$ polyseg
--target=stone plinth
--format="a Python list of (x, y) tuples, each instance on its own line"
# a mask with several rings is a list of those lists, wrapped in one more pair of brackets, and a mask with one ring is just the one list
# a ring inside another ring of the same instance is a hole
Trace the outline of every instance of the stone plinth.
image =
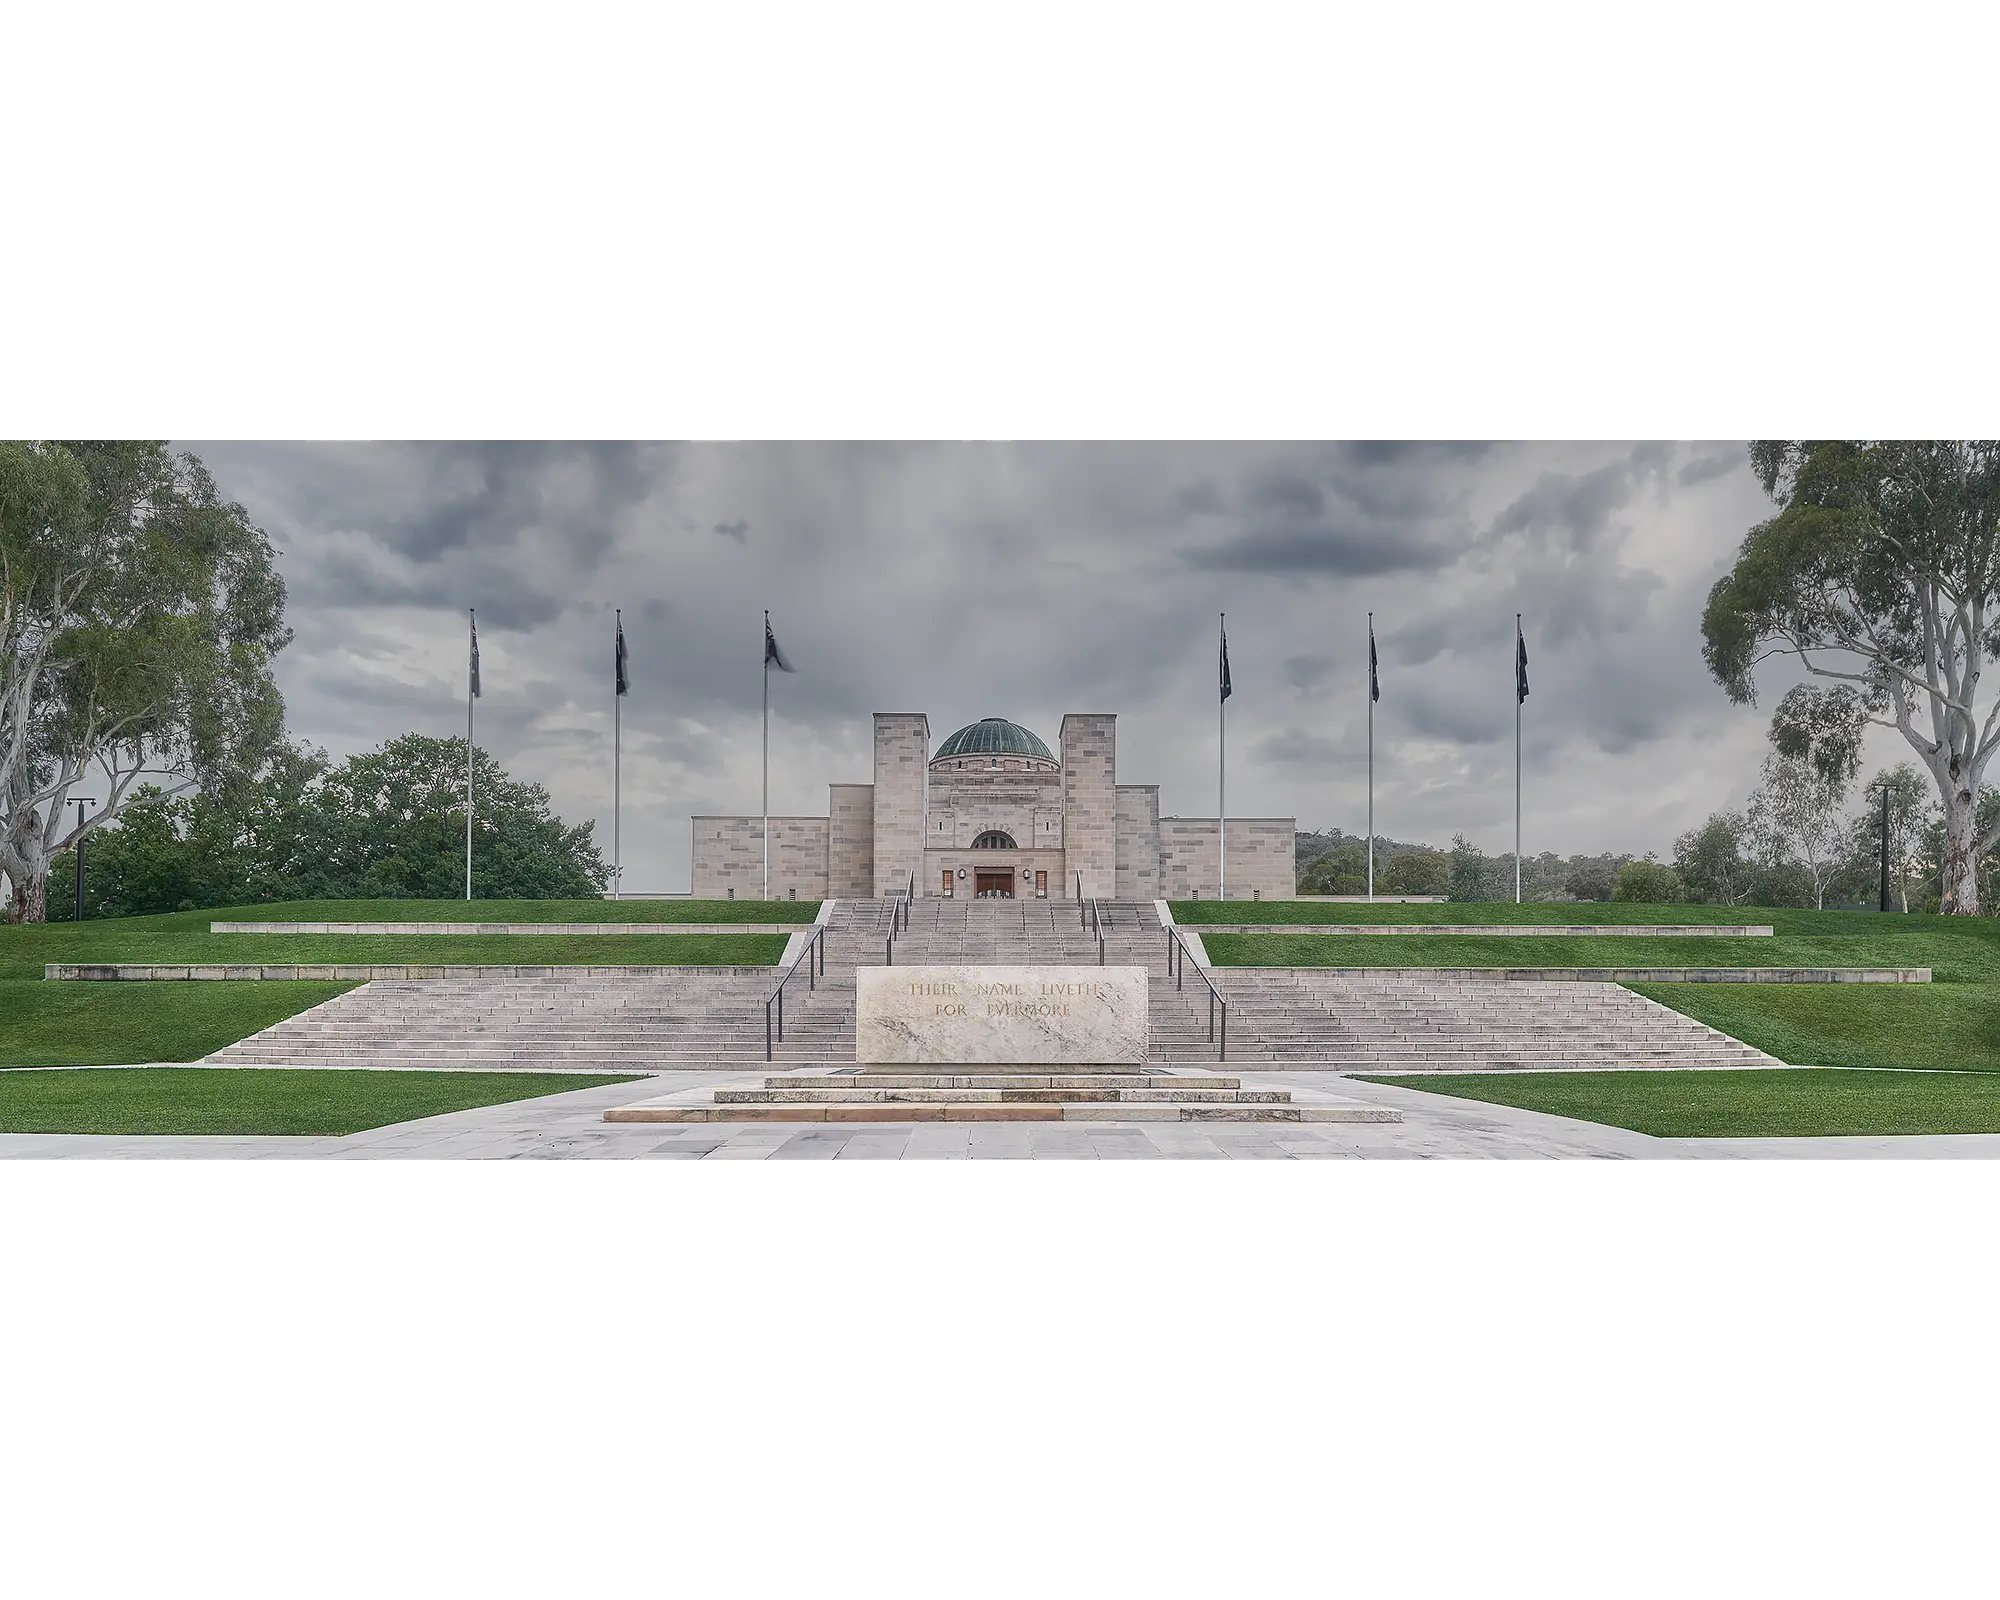
[(1130, 1067), (1146, 1061), (1148, 1041), (1148, 972), (1141, 967), (936, 965), (857, 968), (855, 1019), (856, 1060), (865, 1067), (964, 1064), (1006, 1069)]

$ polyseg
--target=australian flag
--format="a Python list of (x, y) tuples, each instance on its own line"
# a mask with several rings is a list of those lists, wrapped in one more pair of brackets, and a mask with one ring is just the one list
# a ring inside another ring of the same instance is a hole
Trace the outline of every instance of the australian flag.
[(1529, 695), (1528, 666), (1528, 656), (1517, 617), (1517, 704), (1524, 702)]
[(472, 618), (471, 625), (469, 667), (469, 690), (472, 697), (477, 698), (481, 696), (480, 666), (476, 627), (476, 614), (468, 613)]
[(1221, 631), (1220, 640), (1219, 683), (1220, 700), (1225, 701), (1230, 697), (1232, 689), (1226, 639), (1226, 627)]
[(766, 616), (764, 660), (766, 667), (775, 666), (782, 672), (793, 673), (795, 670), (783, 653), (777, 641), (770, 625), (767, 611)]
[(1369, 683), (1371, 703), (1380, 701), (1376, 646), (1371, 623), (1369, 629), (1369, 651), (1368, 655), (1369, 671)]
[(615, 694), (622, 696), (628, 693), (628, 659), (626, 642), (622, 629), (622, 613), (617, 619), (615, 645)]

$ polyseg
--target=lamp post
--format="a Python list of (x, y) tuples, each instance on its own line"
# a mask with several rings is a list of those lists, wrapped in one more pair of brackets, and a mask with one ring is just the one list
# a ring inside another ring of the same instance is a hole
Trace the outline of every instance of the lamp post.
[[(79, 830), (75, 847), (75, 892), (76, 920), (80, 922), (85, 919), (85, 893), (84, 838)], [(78, 829), (83, 827), (85, 806), (96, 803), (95, 797), (73, 797), (73, 801), (78, 807)]]

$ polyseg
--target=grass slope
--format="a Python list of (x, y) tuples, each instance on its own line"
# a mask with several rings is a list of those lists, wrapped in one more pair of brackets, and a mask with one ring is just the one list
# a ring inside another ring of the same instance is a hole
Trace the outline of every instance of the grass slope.
[(1377, 1077), (1369, 1081), (1592, 1121), (1661, 1137), (1700, 1138), (2000, 1132), (2000, 1075), (1923, 1072), (1804, 1070), (1680, 1071)]
[(268, 983), (50, 983), (35, 981), (0, 981), (0, 1066), (82, 1065), (194, 1060), (354, 987), (347, 983), (302, 982)]
[[(1298, 902), (1192, 902), (1189, 921), (1254, 920), (1272, 924), (1270, 933), (1206, 935), (1204, 942), (1217, 965), (1356, 967), (1642, 966), (1930, 967), (1932, 985), (1632, 985), (1635, 990), (1789, 1062), (1812, 1066), (2000, 1070), (2000, 920), (1780, 909), (1586, 904), (1327, 905)], [(1774, 926), (1771, 938), (1538, 937), (1533, 939), (1455, 935), (1344, 936), (1286, 932), (1283, 925), (1332, 921), (1475, 924), (1736, 922)]]
[(2000, 939), (1898, 927), (1869, 934), (1788, 930), (1770, 938), (1535, 937), (1531, 939), (1469, 935), (1337, 935), (1304, 933), (1204, 934), (1204, 944), (1218, 965), (1394, 967), (1930, 967), (1937, 982), (2000, 983)]
[(134, 1070), (26, 1071), (0, 1072), (0, 1132), (45, 1133), (335, 1136), (443, 1113), (631, 1080), (617, 1075), (397, 1072), (291, 1069), (158, 1068)]
[(1981, 920), (1774, 908), (1604, 902), (1467, 902), (1415, 904), (1205, 900), (1172, 902), (1175, 920), (1187, 924), (1380, 924), (1515, 925), (1747, 924), (1773, 926), (1778, 932), (1809, 931), (1864, 933), (1889, 925), (1966, 927)]
[(1789, 1062), (1813, 1066), (1960, 1069), (2000, 1073), (2000, 988), (1985, 984), (1961, 983), (1925, 986), (1797, 985), (1632, 985), (1634, 990)]
[(0, 979), (40, 978), (47, 962), (187, 964), (380, 963), (492, 965), (771, 965), (783, 954), (785, 934), (446, 935), (267, 935), (143, 929), (130, 920), (0, 930)]
[(399, 921), (615, 923), (811, 923), (818, 913), (819, 901), (678, 900), (460, 900), (378, 899), (374, 900), (289, 902), (212, 909), (125, 920), (206, 930), (211, 921)]

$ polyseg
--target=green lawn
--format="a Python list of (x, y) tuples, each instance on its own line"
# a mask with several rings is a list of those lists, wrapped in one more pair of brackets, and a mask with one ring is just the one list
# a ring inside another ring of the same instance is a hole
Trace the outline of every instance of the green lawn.
[(2000, 986), (1960, 983), (1924, 986), (1826, 985), (1632, 985), (1633, 989), (1788, 1062), (1811, 1066), (1962, 1069), (2000, 1073)]
[(817, 901), (679, 900), (462, 900), (378, 899), (374, 900), (286, 902), (215, 908), (117, 920), (121, 925), (138, 928), (205, 932), (212, 921), (294, 922), (299, 921), (399, 921), (615, 923), (812, 923), (820, 907)]
[(0, 980), (0, 1066), (84, 1065), (163, 1061), (192, 1061), (354, 987), (348, 983), (304, 982), (50, 983), (37, 980)]
[(1774, 926), (1779, 932), (1802, 931), (1864, 933), (1889, 925), (1965, 927), (1983, 920), (1772, 908), (1595, 902), (1533, 903), (1483, 902), (1404, 904), (1345, 902), (1201, 900), (1172, 902), (1175, 921), (1191, 924), (1281, 924), (1336, 923), (1496, 925), (1746, 924)]
[[(131, 1070), (0, 1071), (0, 1132), (148, 1135), (171, 1134), (334, 1136), (438, 1114), (632, 1080), (628, 1076), (295, 1069), (158, 1068)], [(255, 989), (263, 985), (216, 985), (220, 988)]]
[(40, 977), (47, 962), (178, 964), (407, 963), (462, 965), (772, 965), (783, 954), (785, 934), (484, 935), (262, 935), (143, 929), (133, 920), (0, 929), (0, 979)]
[(1662, 1137), (1697, 1138), (2000, 1132), (2000, 1075), (1897, 1071), (1800, 1070), (1582, 1072), (1374, 1077), (1370, 1081), (1597, 1122)]
[[(194, 1060), (353, 986), (345, 983), (249, 982), (120, 983), (42, 981), (46, 963), (231, 964), (335, 963), (473, 965), (774, 965), (787, 943), (785, 934), (688, 934), (664, 932), (566, 936), (458, 935), (215, 935), (206, 931), (211, 920), (345, 921), (437, 918), (462, 909), (464, 902), (391, 901), (295, 904), (32, 926), (0, 926), (0, 1065), (75, 1065)], [(691, 902), (472, 902), (481, 918), (582, 920), (604, 913), (604, 920), (647, 921), (687, 920), (615, 913), (684, 912)], [(814, 906), (787, 902), (753, 906), (760, 920), (813, 915)], [(692, 903), (705, 921), (716, 903)], [(720, 909), (741, 914), (745, 902), (723, 902)]]
[(1217, 965), (1401, 967), (1930, 967), (1939, 983), (2000, 983), (2000, 923), (1989, 923), (1981, 937), (1931, 926), (1944, 920), (1927, 918), (1919, 929), (1897, 925), (1868, 935), (1840, 931), (1784, 932), (1768, 938), (1534, 937), (1459, 935), (1345, 935), (1302, 933), (1203, 934), (1204, 944)]
[[(1668, 905), (1480, 903), (1413, 905), (1188, 902), (1188, 921), (1255, 920), (1273, 924), (1271, 933), (1206, 935), (1203, 941), (1217, 965), (1324, 967), (1929, 967), (1932, 985), (1633, 984), (1635, 990), (1789, 1062), (1810, 1066), (2000, 1070), (2000, 919)], [(1282, 925), (1327, 921), (1484, 924), (1733, 922), (1774, 926), (1770, 938), (1535, 937), (1456, 935), (1334, 935), (1286, 932)]]

